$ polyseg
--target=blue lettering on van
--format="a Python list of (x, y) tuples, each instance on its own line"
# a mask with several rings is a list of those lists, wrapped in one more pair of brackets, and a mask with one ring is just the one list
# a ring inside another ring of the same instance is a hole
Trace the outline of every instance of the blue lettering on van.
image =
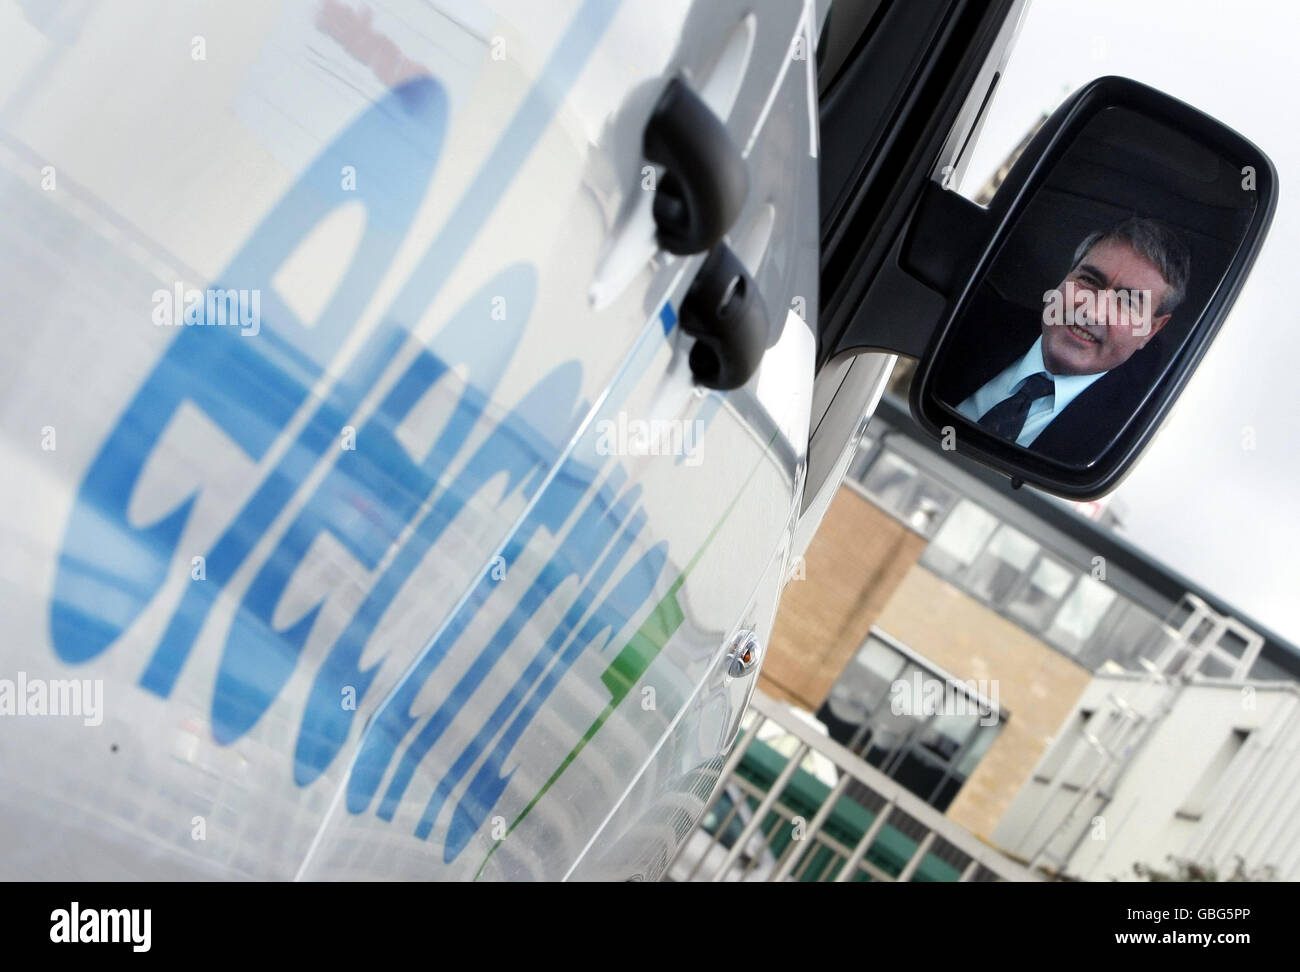
[[(601, 488), (595, 500), (585, 510), (562, 547), (556, 553), (534, 585), (549, 591), (563, 576), (586, 576), (590, 563), (600, 557), (582, 589), (494, 711), (438, 783), (416, 828), (416, 836), (427, 837), (447, 797), (477, 760), (564, 645), (591, 606), (592, 601), (643, 529), (647, 518), (642, 510), (632, 514), (641, 492), (639, 485), (625, 490), (626, 472), (617, 465)], [(393, 781), (378, 814), (390, 819), (406, 782)], [(422, 744), (421, 755), (428, 750), (427, 727), (416, 740)], [(560, 671), (567, 670), (567, 664), (561, 659)], [(617, 541), (606, 548), (617, 532)], [(550, 576), (544, 584), (541, 579), (549, 572)]]
[[(182, 328), (111, 432), (84, 477), (65, 536), (54, 585), (50, 630), (55, 652), (66, 662), (86, 662), (106, 650), (136, 619), (159, 590), (197, 497), (192, 495), (152, 524), (135, 528), (127, 517), (131, 496), (172, 415), (187, 401), (197, 407), (252, 459), (261, 459), (304, 401), (328, 360), (346, 337), (389, 264), (428, 185), (440, 149), (446, 121), (446, 96), (435, 81), (423, 78), (408, 85), (413, 91), (390, 94), (350, 126), (314, 163), (270, 213), (220, 279), (222, 288), (262, 289), (265, 294), (262, 331), (254, 341), (222, 328)], [(391, 327), (338, 383), (278, 465), (206, 558), (207, 584), (191, 585), (141, 683), (161, 697), (169, 694), (207, 607), (328, 445), (397, 346)], [(314, 327), (307, 327), (275, 295), (269, 283), (303, 238), (344, 201), (354, 199), (367, 209), (366, 231), (332, 298)], [(375, 175), (346, 196), (338, 191), (337, 174), (344, 163), (375, 167)]]
[[(558, 449), (533, 433), (523, 434), (528, 428), (523, 416), (553, 414), (576, 397), (579, 367), (572, 362), (549, 373), (493, 431), (457, 478), (419, 522), (410, 540), (368, 596), (388, 601), (448, 525), (493, 477), (507, 474), (506, 496), (559, 460)], [(468, 601), (432, 639), (368, 726), (348, 782), (348, 808), (356, 813), (364, 810), (396, 747), (414, 720), (407, 711), (422, 687), (462, 631), (496, 587), (475, 586)], [(531, 520), (511, 535), (501, 556), (507, 571), (543, 523), (556, 532), (580, 497), (568, 496), (568, 504), (548, 507), (548, 515)], [(337, 745), (322, 749), (317, 736), (318, 760), (305, 765), (304, 752), (300, 742), (297, 769), (300, 782), (307, 772), (317, 776), (333, 757)], [(369, 631), (359, 631), (340, 640), (349, 664), (355, 664)], [(320, 691), (321, 698), (339, 698), (337, 682)], [(333, 668), (323, 668), (317, 682), (333, 676)], [(347, 734), (343, 726), (331, 738), (338, 740)], [(337, 713), (330, 713), (329, 718), (341, 721)]]
[[(661, 542), (648, 550), (629, 570), (583, 625), (510, 723), (509, 727), (481, 767), (455, 809), (444, 847), (444, 859), (449, 862), (459, 855), (503, 793), (513, 772), (502, 775), (501, 770), (509, 754), (562, 677), (579, 655), (600, 637), (602, 651), (618, 633), (624, 629), (649, 599), (660, 576), (667, 557), (667, 545)], [(426, 837), (439, 809), (436, 793), (417, 827), (417, 835)], [(526, 673), (520, 680), (520, 690), (525, 687)], [(445, 792), (454, 779), (439, 787)], [(631, 537), (641, 528), (638, 522)]]
[[(468, 189), (362, 348), (318, 401), (310, 397), (386, 273), (434, 177), (447, 125), (447, 97), (435, 79), (418, 78), (389, 93), (347, 127), (277, 203), (218, 280), (226, 288), (263, 290), (262, 331), (255, 342), (218, 328), (182, 328), (126, 408), (86, 471), (63, 538), (50, 605), (50, 633), (55, 654), (68, 664), (92, 661), (131, 628), (162, 588), (203, 487), (143, 525), (127, 514), (140, 482), (181, 406), (194, 406), (255, 463), (280, 446), (281, 455), (205, 555), (206, 582), (186, 585), (139, 682), (153, 694), (168, 698), (219, 595), (325, 456), (342, 428), (399, 357), (411, 359), (359, 433), (359, 448), (341, 451), (252, 578), (225, 639), (212, 701), (212, 730), (218, 743), (231, 743), (249, 732), (283, 691), (324, 605), (321, 598), (284, 626), (275, 626), (276, 611), (313, 544), (327, 534), (376, 577), (320, 665), (306, 701), (294, 754), (294, 780), (302, 787), (318, 779), (347, 742), (353, 713), (338, 704), (340, 683), (364, 696), (379, 666), (359, 667), (369, 637), (425, 555), (475, 497), (506, 474), (498, 504), (516, 493), (529, 504), (499, 549), (507, 567), (543, 532), (558, 541), (553, 554), (432, 715), (420, 721), (410, 711), (419, 691), (497, 588), (485, 568), (414, 660), (363, 732), (347, 783), (347, 806), (354, 814), (366, 810), (408, 731), (418, 726), (376, 811), (390, 820), (421, 761), (542, 606), (564, 582), (576, 578), (580, 591), (500, 704), (440, 780), (415, 831), (425, 838), (447, 798), (504, 725), (507, 729), (455, 811), (448, 861), (460, 853), (466, 826), (477, 826), (508, 781), (498, 770), (558, 680), (587, 645), (614, 637), (651, 596), (667, 558), (665, 544), (650, 548), (593, 610), (596, 595), (617, 571), (646, 525), (638, 487), (626, 488), (626, 470), (567, 453), (565, 444), (590, 406), (579, 399), (581, 367), (567, 360), (542, 377), (491, 430), (450, 483), (442, 482), (487, 408), (528, 322), (537, 285), (535, 268), (521, 263), (503, 269), (423, 346), (413, 347), (411, 331), (433, 301), (536, 143), (618, 5), (587, 0)], [(270, 283), (303, 240), (345, 202), (365, 207), (365, 231), (319, 320), (302, 322)], [(460, 390), (454, 406), (424, 457), (412, 457), (395, 433), (414, 407), (440, 382)], [(489, 296), (506, 296), (512, 311), (507, 327), (484, 342), (478, 324)], [(369, 173), (345, 196), (338, 191), (337, 174), (345, 163)], [(310, 413), (290, 443), (283, 442), (293, 418), (305, 409)], [(659, 315), (665, 336), (676, 321), (666, 304)]]
[[(604, 515), (602, 499), (608, 495), (608, 482), (581, 514), (571, 530), (461, 678), (408, 745), (377, 812), (383, 819), (391, 819), (417, 767), (508, 647), (512, 645), (522, 629), (560, 584), (570, 577), (580, 581), (592, 570), (601, 552), (613, 538), (619, 521)], [(561, 473), (534, 509), (521, 533), (528, 537), (539, 525), (554, 533), (553, 523), (575, 507), (577, 499), (588, 492), (591, 481), (589, 471), (575, 468)], [(492, 578), (481, 576), (469, 604), (481, 604), (491, 593)], [(447, 626), (440, 636), (442, 653), (447, 652), (464, 623)], [(610, 479), (617, 484), (626, 478), (626, 472), (616, 467)], [(389, 738), (404, 738), (406, 725), (400, 725), (403, 735)]]
[[(439, 473), (459, 450), (498, 383), (530, 313), (536, 285), (534, 268), (520, 265), (495, 276), (444, 328), (451, 335), (442, 359), (423, 351), (387, 396), (376, 413), (357, 433), (356, 448), (344, 451), (253, 580), (230, 628), (217, 680), (212, 717), (214, 735), (222, 743), (239, 738), (258, 720), (282, 689), (313, 626), (320, 602), (285, 631), (274, 631), (271, 620), (289, 581), (319, 534), (330, 532), (364, 565), (373, 570), (434, 488)], [(414, 463), (394, 435), (395, 428), (433, 383), (459, 363), (473, 379), (430, 452), (421, 463)], [(512, 312), (492, 341), (482, 341), (477, 326), (493, 295), (504, 296)], [(370, 597), (359, 614), (369, 635), (380, 615)], [(365, 517), (354, 515), (358, 503), (375, 512)]]

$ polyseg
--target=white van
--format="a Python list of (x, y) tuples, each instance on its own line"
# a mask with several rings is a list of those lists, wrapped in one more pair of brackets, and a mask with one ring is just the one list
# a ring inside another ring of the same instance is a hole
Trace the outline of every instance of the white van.
[(844, 344), (910, 213), (959, 166), (1024, 3), (881, 2), (786, 0), (282, 0), (275, 3), (65, 2), (0, 5), (0, 279), (3, 283), (0, 517), (0, 874), (7, 878), (657, 879), (700, 813), (738, 730), (783, 588), (820, 521), (905, 340)]

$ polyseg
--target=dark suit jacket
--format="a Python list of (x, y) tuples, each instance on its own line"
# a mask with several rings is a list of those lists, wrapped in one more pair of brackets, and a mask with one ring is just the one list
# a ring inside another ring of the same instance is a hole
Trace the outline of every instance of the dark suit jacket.
[[(1137, 411), (1160, 373), (1160, 358), (1154, 342), (1132, 355), (1125, 364), (1108, 372), (1076, 397), (1030, 444), (1029, 450), (1075, 467), (1087, 467), (1106, 451), (1129, 418)], [(940, 399), (954, 408), (1024, 354), (1041, 333), (1041, 315), (1005, 300), (986, 284), (980, 287), (965, 317), (957, 323), (957, 333), (941, 363), (936, 388)]]

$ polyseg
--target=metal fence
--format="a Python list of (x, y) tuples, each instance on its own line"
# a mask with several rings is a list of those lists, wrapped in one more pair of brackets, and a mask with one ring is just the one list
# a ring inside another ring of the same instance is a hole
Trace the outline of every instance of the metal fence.
[[(695, 829), (682, 841), (666, 872), (668, 881), (1033, 881), (1041, 878), (991, 848), (838, 743), (821, 734), (782, 703), (756, 691), (742, 734), (723, 766), (718, 781)], [(779, 727), (777, 746), (771, 745), (774, 727)]]

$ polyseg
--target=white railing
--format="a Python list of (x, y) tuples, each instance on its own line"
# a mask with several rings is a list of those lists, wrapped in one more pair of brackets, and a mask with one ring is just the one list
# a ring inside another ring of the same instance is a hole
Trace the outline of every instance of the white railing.
[[(823, 735), (786, 705), (755, 691), (743, 733), (729, 755), (696, 827), (685, 837), (667, 870), (666, 879), (680, 881), (884, 880), (1035, 881), (1041, 878), (987, 845), (846, 748)], [(775, 728), (784, 762), (770, 786), (760, 786), (737, 772), (756, 740), (772, 736)], [(807, 780), (801, 798), (789, 787), (801, 767), (824, 779), (838, 777), (814, 810), (809, 804)], [(827, 826), (839, 809), (841, 819), (848, 808), (856, 821), (869, 822), (860, 834), (850, 825)], [(846, 833), (855, 838), (851, 846), (841, 839)]]

